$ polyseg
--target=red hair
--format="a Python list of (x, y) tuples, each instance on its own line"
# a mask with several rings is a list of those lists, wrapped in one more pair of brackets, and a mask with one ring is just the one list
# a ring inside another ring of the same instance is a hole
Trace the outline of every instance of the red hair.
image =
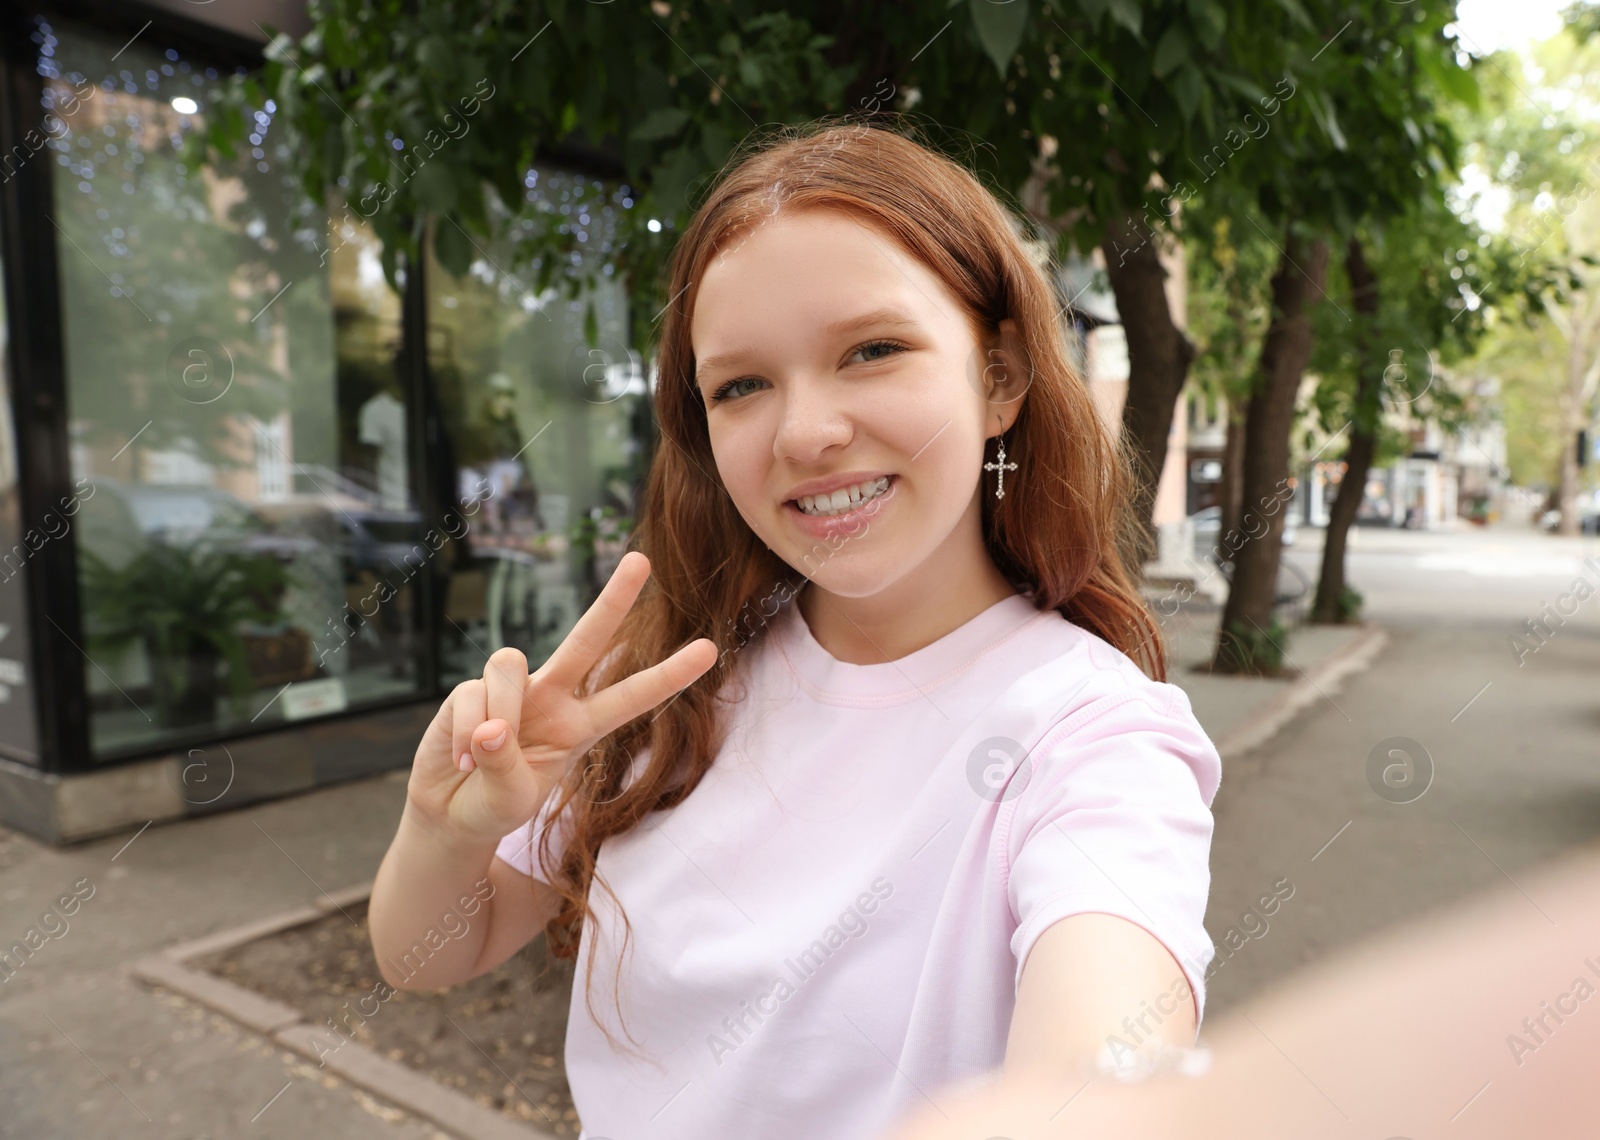
[[(657, 663), (696, 637), (710, 637), (722, 652), (707, 673), (662, 707), (625, 725), (600, 742), (558, 790), (553, 810), (573, 812), (566, 849), (552, 871), (549, 830), (540, 845), (539, 860), (565, 904), (547, 928), (553, 954), (575, 956), (588, 913), (591, 881), (617, 899), (595, 867), (602, 842), (686, 798), (713, 764), (727, 727), (720, 706), (743, 696), (732, 691), (738, 647), (766, 632), (757, 602), (794, 592), (805, 577), (773, 553), (744, 523), (719, 477), (710, 444), (705, 406), (695, 384), (690, 322), (698, 286), (714, 256), (780, 210), (834, 209), (880, 231), (936, 274), (965, 309), (975, 332), (993, 338), (1002, 319), (1013, 318), (1032, 376), (1006, 446), (1022, 473), (1002, 499), (983, 496), (983, 539), (997, 569), (1040, 609), (1052, 609), (1129, 655), (1155, 680), (1165, 680), (1165, 655), (1158, 627), (1141, 599), (1125, 558), (1133, 539), (1129, 473), (1121, 447), (1104, 425), (1064, 343), (1055, 291), (1022, 238), (1012, 214), (964, 166), (902, 134), (837, 118), (778, 128), (772, 137), (747, 141), (697, 209), (670, 257), (669, 305), (660, 324), (654, 408), (663, 442), (653, 457), (631, 545), (649, 557), (652, 577), (585, 684), (591, 692)], [(632, 761), (648, 747), (648, 763), (628, 782)], [(749, 633), (732, 636), (742, 619)]]

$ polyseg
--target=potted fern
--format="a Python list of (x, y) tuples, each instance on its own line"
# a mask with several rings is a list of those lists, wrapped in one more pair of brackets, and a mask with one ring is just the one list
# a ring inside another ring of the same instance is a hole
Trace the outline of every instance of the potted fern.
[(271, 556), (218, 549), (207, 543), (177, 544), (158, 541), (148, 543), (119, 568), (90, 550), (80, 548), (80, 569), (90, 648), (118, 654), (135, 642), (142, 643), (148, 658), (160, 726), (168, 729), (212, 722), (222, 686), (218, 665), (225, 665), (227, 687), (238, 707), (253, 686), (241, 624), (275, 625), (285, 618), (280, 603), (290, 579), (288, 568)]

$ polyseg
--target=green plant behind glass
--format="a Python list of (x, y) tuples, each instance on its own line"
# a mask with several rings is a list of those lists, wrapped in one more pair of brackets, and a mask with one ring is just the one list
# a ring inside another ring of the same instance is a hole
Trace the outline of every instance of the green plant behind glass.
[(634, 520), (608, 505), (596, 508), (592, 513), (580, 516), (569, 525), (569, 538), (574, 549), (587, 559), (595, 556), (598, 542), (626, 541), (633, 527)]
[(243, 623), (277, 624), (285, 618), (280, 601), (292, 578), (288, 568), (273, 557), (220, 550), (203, 541), (191, 544), (151, 543), (118, 569), (89, 549), (80, 549), (82, 583), (91, 648), (119, 654), (136, 641), (144, 642), (152, 671), (165, 670), (170, 681), (167, 691), (183, 691), (191, 654), (212, 650), (227, 663), (228, 684), (237, 708), (251, 686), (244, 641), (238, 627)]

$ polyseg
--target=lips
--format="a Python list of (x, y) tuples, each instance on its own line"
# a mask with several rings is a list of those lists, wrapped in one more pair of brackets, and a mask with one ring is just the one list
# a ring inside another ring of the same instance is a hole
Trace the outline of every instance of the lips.
[(790, 499), (783, 504), (782, 510), (798, 531), (814, 538), (830, 538), (845, 532), (851, 537), (860, 537), (864, 532), (863, 528), (875, 520), (897, 492), (900, 479), (895, 475), (888, 475), (889, 484), (885, 490), (849, 509), (833, 515), (809, 515), (800, 509), (796, 500)]
[(805, 497), (823, 495), (858, 484), (867, 483), (889, 476), (890, 473), (879, 470), (857, 470), (836, 473), (830, 476), (820, 477), (803, 482), (791, 488), (785, 498), (785, 502), (796, 502)]

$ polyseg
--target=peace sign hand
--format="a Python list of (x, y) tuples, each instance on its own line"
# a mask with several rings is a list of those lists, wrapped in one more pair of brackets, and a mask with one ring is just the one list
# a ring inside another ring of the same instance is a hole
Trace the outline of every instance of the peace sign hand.
[(530, 820), (571, 768), (598, 740), (675, 695), (705, 673), (717, 659), (716, 645), (707, 638), (696, 639), (665, 660), (584, 698), (576, 690), (630, 610), (650, 572), (648, 558), (634, 550), (623, 557), (593, 606), (586, 612), (550, 658), (530, 677), (524, 653), (507, 646), (490, 655), (482, 678), (462, 682), (453, 689), (426, 730), (416, 753), (407, 792), (411, 808), (431, 825), (463, 841), (493, 843)]

